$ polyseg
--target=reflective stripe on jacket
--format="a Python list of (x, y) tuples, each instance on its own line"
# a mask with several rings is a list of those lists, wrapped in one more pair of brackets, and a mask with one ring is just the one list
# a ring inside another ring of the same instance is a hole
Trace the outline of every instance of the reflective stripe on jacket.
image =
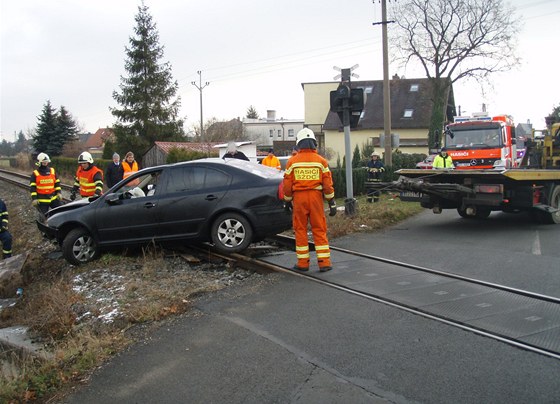
[(103, 171), (97, 167), (92, 165), (91, 164), (89, 168), (85, 170), (80, 166), (77, 171), (74, 185), (74, 189), (79, 188), (80, 194), (83, 197), (87, 197), (95, 195), (101, 195), (103, 186)]
[(287, 164), (283, 182), (284, 194), (284, 198), (287, 202), (292, 200), (294, 192), (309, 190), (321, 190), (325, 199), (329, 200), (334, 198), (334, 191), (331, 173), (326, 160), (313, 149), (302, 149), (295, 155), (289, 159)]
[(30, 182), (30, 191), (32, 200), (38, 200), (39, 203), (50, 204), (53, 200), (57, 199), (57, 194), (61, 192), (61, 188), (60, 181), (55, 173), (55, 169), (51, 167), (52, 168), (47, 168), (48, 172), (44, 173), (45, 169), (38, 169), (33, 171)]

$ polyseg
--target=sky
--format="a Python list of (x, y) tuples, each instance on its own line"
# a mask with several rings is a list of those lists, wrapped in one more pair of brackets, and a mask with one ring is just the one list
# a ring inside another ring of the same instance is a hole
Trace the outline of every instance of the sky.
[[(277, 118), (304, 119), (304, 96), (301, 83), (333, 81), (338, 72), (333, 67), (347, 68), (357, 65), (354, 80), (383, 80), (381, 26), (371, 24), (381, 20), (380, 0), (170, 0), (145, 0), (158, 30), (160, 44), (164, 46), (163, 62), (169, 62), (181, 96), (180, 116), (185, 118), (185, 131), (200, 124), (200, 91), (192, 82), (210, 83), (202, 89), (203, 120), (243, 118), (251, 105), (265, 118), (268, 110), (275, 110)], [(93, 132), (116, 122), (109, 109), (118, 106), (111, 95), (119, 89), (121, 76), (125, 76), (125, 48), (133, 35), (140, 0), (100, 0), (87, 2), (74, 0), (0, 0), (0, 140), (13, 141), (20, 130), (27, 134), (36, 128), (37, 121), (47, 100), (56, 108), (64, 105), (84, 131)], [(464, 114), (480, 111), (484, 102), (490, 114), (511, 114), (517, 123), (531, 122), (535, 128), (545, 128), (544, 117), (560, 104), (558, 35), (556, 27), (560, 21), (560, 0), (509, 0), (524, 21), (517, 48), (523, 63), (515, 70), (493, 76), (491, 84), (482, 89), (474, 82), (457, 82), (454, 86), (455, 101)], [(421, 71), (410, 65), (405, 68), (391, 64), (389, 74), (408, 78), (423, 77)]]

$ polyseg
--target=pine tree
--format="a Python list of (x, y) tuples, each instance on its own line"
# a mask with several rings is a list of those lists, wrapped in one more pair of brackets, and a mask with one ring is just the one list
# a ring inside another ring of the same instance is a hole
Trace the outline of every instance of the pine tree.
[(77, 131), (78, 133), (77, 125), (71, 115), (64, 106), (61, 106), (58, 113), (56, 121), (56, 138), (50, 143), (54, 143), (51, 146), (51, 153), (55, 156), (61, 155), (64, 147), (68, 143), (77, 140)]
[(159, 34), (146, 5), (138, 6), (139, 13), (135, 16), (136, 25), (134, 29), (135, 36), (129, 38), (130, 46), (126, 48), (126, 55), (125, 68), (129, 77), (121, 77), (120, 92), (114, 91), (113, 98), (121, 107), (111, 108), (111, 113), (116, 117), (117, 121), (114, 127), (119, 149), (130, 150), (140, 154), (147, 150), (155, 141), (183, 140), (183, 121), (177, 117), (180, 105), (180, 97), (176, 97), (179, 85), (172, 78), (170, 63), (160, 63), (163, 53), (163, 47), (159, 43)]
[(41, 114), (38, 118), (38, 123), (36, 131), (32, 138), (32, 144), (36, 153), (44, 152), (50, 155), (57, 155), (52, 152), (56, 149), (55, 145), (57, 137), (57, 115), (56, 111), (52, 106), (49, 99), (44, 106)]
[(259, 115), (255, 108), (251, 105), (247, 110), (246, 114), (246, 118), (253, 119), (259, 119)]

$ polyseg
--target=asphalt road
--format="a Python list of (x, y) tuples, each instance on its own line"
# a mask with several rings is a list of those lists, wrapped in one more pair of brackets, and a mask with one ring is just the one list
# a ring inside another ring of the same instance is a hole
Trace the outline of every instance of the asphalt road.
[[(378, 303), (367, 302), (358, 297), (302, 279), (282, 274), (273, 274), (198, 300), (195, 312), (170, 320), (144, 341), (117, 357), (93, 375), (89, 384), (66, 400), (70, 403), (145, 403), (385, 403), (552, 403), (560, 401), (560, 361), (511, 346)], [(560, 262), (559, 239), (560, 226), (536, 226), (521, 216), (494, 213), (484, 222), (460, 219), (453, 211), (438, 216), (426, 212), (383, 233), (354, 236), (331, 243), (372, 254), (444, 270), (559, 297)]]
[(533, 223), (526, 213), (510, 214), (494, 211), (487, 220), (462, 219), (455, 210), (446, 210), (440, 215), (434, 214), (428, 209), (419, 215), (372, 237), (372, 234), (356, 234), (336, 240), (335, 245), (350, 249), (367, 250), (369, 254), (453, 273), (486, 281), (556, 297), (560, 297), (560, 225), (541, 225)]

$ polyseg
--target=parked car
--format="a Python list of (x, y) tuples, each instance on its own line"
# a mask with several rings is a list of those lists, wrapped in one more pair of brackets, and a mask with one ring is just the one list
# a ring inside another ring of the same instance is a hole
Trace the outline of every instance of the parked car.
[(117, 184), (104, 195), (72, 202), (50, 211), (45, 222), (38, 221), (38, 227), (44, 234), (58, 242), (67, 261), (76, 265), (96, 259), (104, 248), (157, 242), (178, 241), (189, 243), (211, 242), (220, 250), (226, 252), (238, 252), (247, 248), (251, 243), (292, 228), (291, 214), (283, 209), (282, 194), (282, 174), (276, 169), (237, 159), (214, 159), (198, 160), (143, 169)]
[(435, 157), (437, 155), (429, 155), (422, 161), (417, 163), (416, 166), (417, 169), (432, 169), (432, 165)]

